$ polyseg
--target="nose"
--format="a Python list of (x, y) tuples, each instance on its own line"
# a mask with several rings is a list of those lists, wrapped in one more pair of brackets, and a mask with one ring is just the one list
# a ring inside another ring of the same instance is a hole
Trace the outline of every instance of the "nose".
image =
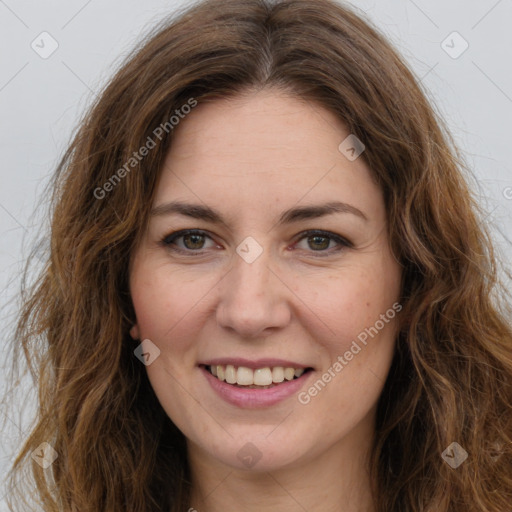
[(249, 263), (235, 253), (233, 264), (229, 272), (219, 284), (220, 299), (217, 307), (216, 316), (219, 325), (236, 333), (240, 336), (246, 338), (255, 338), (269, 331), (284, 327), (289, 324), (291, 318), (290, 303), (290, 291), (274, 270), (270, 270), (268, 252), (264, 251), (254, 262)]

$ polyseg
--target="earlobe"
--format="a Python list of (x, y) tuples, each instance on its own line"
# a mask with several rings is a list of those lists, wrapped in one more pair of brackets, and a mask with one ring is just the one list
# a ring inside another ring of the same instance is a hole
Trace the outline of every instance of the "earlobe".
[(139, 331), (138, 326), (136, 323), (129, 331), (131, 336), (134, 340), (138, 340), (140, 339), (140, 335)]

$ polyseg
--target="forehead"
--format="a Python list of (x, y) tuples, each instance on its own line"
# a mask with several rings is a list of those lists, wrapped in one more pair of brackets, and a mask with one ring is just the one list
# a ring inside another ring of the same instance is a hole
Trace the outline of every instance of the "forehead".
[(357, 203), (373, 217), (380, 217), (384, 214), (381, 193), (362, 158), (350, 161), (337, 148), (350, 134), (344, 124), (331, 112), (319, 105), (281, 92), (267, 90), (227, 99), (201, 103), (183, 120), (175, 130), (172, 146), (165, 160), (155, 199), (156, 204), (175, 199), (201, 201), (224, 210), (234, 206), (239, 211), (253, 208), (272, 207), (279, 204), (288, 206), (299, 201), (312, 202), (337, 200)]

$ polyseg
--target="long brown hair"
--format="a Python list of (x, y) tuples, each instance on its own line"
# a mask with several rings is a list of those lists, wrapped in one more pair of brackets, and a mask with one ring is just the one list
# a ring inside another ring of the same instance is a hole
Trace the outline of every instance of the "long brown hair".
[[(205, 0), (162, 24), (123, 64), (82, 121), (54, 176), (50, 256), (38, 280), (23, 293), (24, 302), (14, 340), (16, 359), (25, 358), (39, 388), (38, 418), (11, 471), (11, 493), (21, 499), (29, 493), (14, 478), (29, 466), (44, 511), (186, 511), (191, 485), (184, 438), (164, 412), (150, 386), (144, 367), (133, 354), (134, 344), (128, 332), (135, 319), (128, 286), (129, 259), (145, 227), (162, 163), (173, 139), (172, 116), (185, 105), (234, 96), (246, 90), (274, 87), (328, 108), (367, 146), (363, 157), (384, 194), (388, 217), (388, 234), (394, 254), (403, 267), (400, 326), (395, 357), (378, 407), (376, 440), (370, 464), (377, 512), (503, 512), (512, 502), (512, 338), (510, 297), (499, 278), (497, 258), (479, 206), (465, 178), (466, 165), (418, 81), (383, 36), (350, 9), (328, 0)], [(43, 470), (29, 455), (45, 441), (59, 454), (49, 469)], [(454, 470), (441, 454), (455, 441), (468, 453), (468, 458)], [(135, 164), (131, 159), (151, 138), (155, 145)], [(161, 138), (154, 133), (161, 126)]]

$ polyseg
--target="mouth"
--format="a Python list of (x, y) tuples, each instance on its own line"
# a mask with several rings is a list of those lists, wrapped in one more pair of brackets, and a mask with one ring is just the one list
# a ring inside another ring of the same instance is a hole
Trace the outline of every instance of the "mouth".
[(227, 365), (199, 365), (218, 380), (237, 388), (250, 389), (268, 389), (278, 387), (283, 384), (298, 379), (314, 369), (310, 367), (303, 367), (267, 366), (259, 368), (251, 368), (244, 366)]

